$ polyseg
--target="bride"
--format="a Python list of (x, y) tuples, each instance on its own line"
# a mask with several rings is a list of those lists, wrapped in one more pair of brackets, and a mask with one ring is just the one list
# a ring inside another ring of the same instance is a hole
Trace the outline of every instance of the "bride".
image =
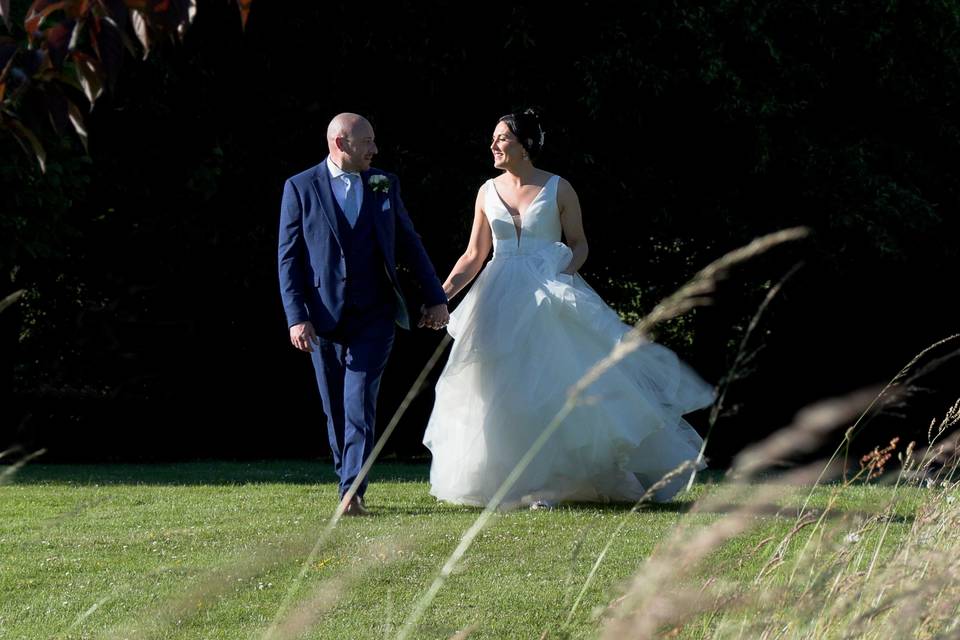
[[(435, 404), (423, 442), (432, 453), (431, 494), (446, 502), (484, 506), (565, 402), (567, 391), (594, 364), (607, 355), (630, 327), (624, 324), (577, 273), (589, 255), (577, 195), (568, 181), (534, 166), (533, 159), (542, 148), (544, 135), (537, 114), (531, 109), (499, 118), (490, 147), (498, 177), (486, 181), (478, 191), (469, 244), (442, 286), (450, 300), (476, 277), (476, 282), (450, 318), (448, 330), (455, 342), (437, 385)], [(501, 508), (548, 507), (559, 501), (635, 501), (665, 474), (698, 455), (702, 440), (681, 415), (711, 404), (714, 391), (664, 346), (649, 342), (606, 372), (585, 392), (587, 398), (570, 413), (506, 495)], [(687, 480), (677, 478), (655, 494), (657, 500), (669, 500)], [(492, 249), (493, 257), (480, 273)]]

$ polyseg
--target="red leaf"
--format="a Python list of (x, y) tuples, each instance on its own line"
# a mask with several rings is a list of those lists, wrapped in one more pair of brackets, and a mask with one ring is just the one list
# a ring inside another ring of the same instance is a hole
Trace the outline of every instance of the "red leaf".
[(72, 19), (64, 22), (59, 22), (44, 30), (44, 38), (46, 42), (46, 48), (55, 67), (59, 69), (62, 65), (70, 47), (75, 37), (75, 32), (77, 26)]
[(97, 58), (102, 60), (102, 58), (99, 46), (99, 38), (101, 31), (101, 19), (96, 16), (92, 16), (92, 19), (87, 21), (87, 34), (92, 48)]
[(236, 0), (240, 11), (242, 27), (245, 30), (246, 25), (251, 6), (253, 0)]
[(7, 77), (13, 64), (14, 56), (11, 56), (0, 73), (0, 103), (2, 103), (5, 95)]
[(90, 4), (89, 0), (68, 0), (66, 7), (67, 14), (73, 18), (79, 18), (84, 16), (90, 9)]
[(28, 10), (24, 23), (24, 27), (27, 33), (31, 35), (38, 31), (41, 23), (45, 17), (57, 10), (64, 8), (66, 3), (62, 1), (56, 2), (50, 2), (50, 0), (35, 0)]
[(32, 153), (40, 166), (41, 172), (45, 172), (46, 160), (46, 154), (41, 144), (34, 134), (18, 120), (7, 118), (6, 123), (14, 137), (29, 156)]

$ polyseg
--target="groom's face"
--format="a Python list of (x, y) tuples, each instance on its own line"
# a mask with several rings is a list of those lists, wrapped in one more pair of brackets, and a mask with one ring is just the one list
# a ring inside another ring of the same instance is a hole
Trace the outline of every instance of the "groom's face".
[(342, 168), (347, 171), (365, 171), (369, 169), (374, 156), (378, 151), (375, 143), (373, 127), (367, 122), (361, 121), (354, 125), (344, 138), (340, 138), (340, 148), (343, 153)]

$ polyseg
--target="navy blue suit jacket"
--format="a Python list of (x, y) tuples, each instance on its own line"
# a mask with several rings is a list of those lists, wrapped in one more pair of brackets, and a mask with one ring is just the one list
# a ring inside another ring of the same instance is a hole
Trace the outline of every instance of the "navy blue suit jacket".
[[(347, 277), (345, 256), (340, 238), (330, 175), (325, 162), (288, 179), (284, 185), (279, 226), (278, 261), (280, 289), (288, 327), (310, 320), (318, 334), (328, 333), (336, 327), (343, 310)], [(397, 277), (396, 262), (398, 256), (412, 271), (421, 289), (426, 307), (448, 302), (439, 280), (401, 199), (399, 181), (395, 175), (372, 168), (361, 174), (364, 187), (362, 211), (374, 217), (375, 234), (384, 260), (384, 266), (397, 300), (397, 325), (410, 329), (409, 317)], [(385, 191), (371, 189), (370, 178), (378, 175), (387, 177), (389, 188)]]

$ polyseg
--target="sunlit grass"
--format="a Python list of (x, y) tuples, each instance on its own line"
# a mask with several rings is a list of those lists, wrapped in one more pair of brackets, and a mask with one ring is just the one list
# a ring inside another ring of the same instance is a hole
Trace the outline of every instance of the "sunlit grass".
[[(271, 462), (98, 466), (29, 465), (0, 490), (0, 637), (46, 638), (129, 637), (196, 638), (259, 637), (272, 620), (286, 588), (336, 505), (336, 484), (327, 464)], [(690, 501), (716, 491), (718, 476), (709, 474), (679, 501), (630, 514), (627, 505), (569, 505), (550, 512), (522, 511), (500, 515), (480, 534), (462, 566), (439, 593), (413, 636), (442, 639), (473, 625), (472, 638), (512, 638), (594, 635), (602, 622), (595, 617), (624, 589), (624, 583), (679, 522), (698, 527), (717, 521), (723, 511), (686, 514)], [(322, 548), (297, 595), (305, 599), (317, 585), (334, 585), (320, 595), (331, 609), (310, 622), (304, 637), (370, 638), (394, 635), (416, 600), (477, 515), (477, 509), (439, 505), (428, 493), (426, 465), (379, 464), (375, 467), (367, 502), (376, 516), (342, 520), (329, 543)], [(709, 565), (691, 577), (691, 585), (709, 578), (736, 581), (752, 580), (768, 558), (754, 549), (766, 539), (781, 539), (790, 531), (806, 492), (785, 486), (780, 501), (758, 517), (757, 527), (717, 548)], [(843, 489), (832, 510), (866, 518), (884, 506), (892, 491), (886, 486), (856, 486)], [(907, 531), (923, 490), (912, 488), (903, 491), (884, 546), (891, 548)], [(602, 547), (626, 518), (569, 627), (562, 626), (574, 597)], [(809, 506), (822, 509), (833, 489), (818, 487)]]

